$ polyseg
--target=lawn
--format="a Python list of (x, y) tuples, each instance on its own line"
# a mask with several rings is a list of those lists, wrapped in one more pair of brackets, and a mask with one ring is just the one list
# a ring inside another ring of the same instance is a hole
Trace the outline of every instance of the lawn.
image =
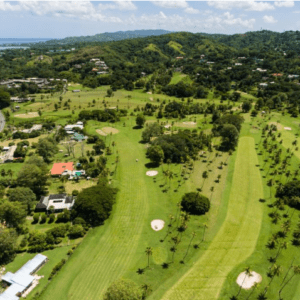
[[(71, 258), (66, 267), (48, 287), (47, 292), (43, 294), (42, 299), (100, 299), (107, 288), (113, 281), (122, 276), (131, 278), (140, 283), (150, 282), (153, 287), (157, 288), (173, 274), (175, 265), (166, 270), (162, 269), (161, 263), (172, 260), (168, 242), (162, 243), (158, 241), (166, 235), (166, 228), (159, 232), (153, 231), (150, 226), (151, 220), (158, 218), (168, 221), (168, 214), (176, 214), (176, 204), (184, 192), (194, 190), (198, 187), (202, 186), (203, 180), (201, 176), (203, 170), (207, 168), (213, 170), (223, 161), (227, 160), (228, 155), (224, 154), (219, 158), (209, 157), (213, 162), (209, 167), (200, 161), (196, 162), (194, 172), (189, 175), (189, 179), (179, 189), (177, 181), (180, 179), (176, 176), (170, 184), (170, 189), (167, 193), (163, 193), (159, 185), (164, 185), (164, 179), (161, 174), (162, 167), (158, 168), (159, 173), (155, 182), (152, 178), (146, 176), (145, 144), (138, 144), (140, 138), (141, 130), (133, 130), (128, 127), (114, 126), (121, 131), (114, 138), (121, 161), (117, 167), (117, 171), (112, 178), (112, 184), (119, 188), (118, 198), (111, 217), (104, 225), (89, 232), (87, 236)], [(199, 236), (195, 241), (199, 241), (203, 231), (201, 224), (211, 216), (211, 226), (207, 232), (208, 240), (214, 233), (214, 224), (219, 212), (219, 208), (222, 190), (225, 186), (227, 172), (227, 168), (218, 171), (222, 176), (220, 187), (212, 198), (212, 209), (208, 216), (192, 217), (188, 231), (182, 238), (182, 245), (175, 256), (176, 270), (184, 270), (187, 265), (192, 265), (194, 259), (202, 253), (192, 248), (186, 258), (186, 265), (181, 265), (179, 262), (186, 253), (192, 231), (197, 231)], [(155, 255), (151, 259), (152, 271), (147, 271), (142, 277), (136, 273), (137, 269), (146, 267), (147, 259), (144, 252), (147, 246), (153, 247)], [(203, 192), (211, 196), (210, 187), (215, 184), (217, 174), (213, 173), (207, 180)], [(177, 174), (182, 166), (178, 165), (171, 165), (172, 170)], [(89, 122), (89, 130), (93, 130), (97, 125)], [(111, 169), (115, 167), (110, 159)], [(178, 188), (177, 194), (171, 191)], [(140, 162), (135, 162), (137, 157)], [(129, 152), (128, 149), (135, 149)]]
[[(232, 184), (231, 189), (226, 191), (229, 198), (226, 218), (220, 230), (203, 255), (195, 264), (161, 299), (218, 299), (223, 285), (229, 273), (235, 266), (243, 261), (253, 253), (259, 236), (263, 214), (263, 210), (258, 200), (263, 194), (263, 189), (261, 177), (256, 165), (258, 161), (255, 150), (254, 139), (250, 137), (242, 137), (239, 142), (232, 180)], [(153, 295), (152, 299), (159, 299)], [(227, 180), (231, 181), (231, 177)]]

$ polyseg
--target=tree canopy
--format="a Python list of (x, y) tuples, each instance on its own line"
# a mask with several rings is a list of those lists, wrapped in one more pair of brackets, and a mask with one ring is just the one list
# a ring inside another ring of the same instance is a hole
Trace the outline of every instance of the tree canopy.
[(14, 257), (17, 249), (17, 235), (15, 230), (13, 229), (4, 229), (0, 227), (0, 265), (2, 265), (6, 264), (11, 261)]
[(103, 299), (106, 300), (141, 300), (143, 295), (142, 289), (134, 282), (128, 279), (119, 279), (111, 284), (111, 285), (107, 290), (105, 294)]
[(36, 196), (30, 188), (26, 187), (15, 187), (17, 188), (10, 189), (9, 192), (9, 201), (14, 202), (18, 201), (24, 204), (28, 207), (28, 212), (34, 203), (35, 205), (36, 197)]
[(106, 185), (99, 185), (84, 189), (77, 197), (73, 208), (72, 213), (74, 217), (80, 217), (93, 226), (97, 226), (102, 224), (109, 216), (112, 209), (114, 203), (117, 190), (110, 187)]
[(210, 207), (210, 202), (208, 198), (203, 195), (200, 194), (195, 192), (189, 192), (191, 193), (186, 193), (182, 198), (181, 204), (184, 211), (194, 215), (200, 215), (204, 214), (209, 211)]

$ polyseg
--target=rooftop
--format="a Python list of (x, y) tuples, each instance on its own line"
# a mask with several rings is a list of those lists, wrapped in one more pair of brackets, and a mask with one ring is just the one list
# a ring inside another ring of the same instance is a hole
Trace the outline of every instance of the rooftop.
[(18, 300), (19, 298), (17, 295), (21, 294), (30, 286), (34, 279), (34, 276), (31, 275), (36, 272), (47, 259), (47, 257), (41, 254), (37, 254), (34, 258), (30, 260), (18, 270), (15, 274), (8, 272), (2, 277), (2, 281), (6, 282), (11, 285), (0, 295), (0, 300)]
[(52, 168), (51, 171), (51, 175), (60, 175), (64, 172), (63, 171), (67, 170), (72, 171), (74, 170), (74, 166), (73, 162), (68, 162), (66, 163), (54, 163)]

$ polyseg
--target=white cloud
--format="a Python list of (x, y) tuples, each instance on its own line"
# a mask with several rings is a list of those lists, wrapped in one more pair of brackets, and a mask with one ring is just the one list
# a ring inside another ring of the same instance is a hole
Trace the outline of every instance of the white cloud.
[(110, 22), (117, 23), (121, 23), (122, 21), (119, 17), (112, 17), (102, 14), (100, 9), (95, 7), (90, 1), (80, 1), (76, 2), (64, 1), (20, 1), (15, 4), (11, 5), (10, 3), (0, 1), (0, 11), (16, 11), (29, 12), (33, 15), (42, 16), (65, 17), (66, 18), (77, 18), (85, 20), (96, 21)]
[(274, 4), (276, 5), (274, 6), (281, 7), (289, 7), (289, 8), (294, 6), (294, 1), (284, 0), (275, 0)]
[(176, 9), (174, 8), (184, 9), (184, 12), (190, 14), (198, 14), (199, 12), (199, 10), (191, 7), (189, 5), (185, 0), (180, 0), (182, 1), (151, 1), (154, 5), (165, 8), (170, 9)]
[(189, 6), (187, 2), (184, 0), (180, 1), (151, 1), (154, 5), (165, 8), (187, 8)]
[(195, 9), (191, 7), (187, 7), (184, 11), (189, 14), (198, 14), (199, 12), (199, 10), (197, 9)]
[(208, 1), (207, 4), (212, 7), (223, 10), (229, 10), (237, 8), (239, 9), (243, 9), (247, 11), (258, 11), (273, 10), (274, 6), (271, 4), (266, 2), (246, 1)]
[(269, 16), (265, 15), (263, 18), (263, 19), (265, 23), (276, 23), (277, 21), (273, 16)]
[(252, 29), (254, 24), (256, 20), (252, 18), (250, 19), (244, 19), (240, 17), (236, 17), (232, 14), (228, 12), (224, 13), (220, 15), (210, 15), (205, 17), (199, 18), (193, 18), (177, 15), (179, 14), (173, 14), (169, 15), (162, 12), (157, 13), (159, 14), (144, 14), (138, 17), (133, 15), (128, 19), (124, 20), (124, 24), (136, 25), (134, 26), (139, 27), (142, 25), (145, 28), (149, 27), (154, 28), (161, 28), (174, 31), (201, 31), (209, 29), (223, 31), (227, 31), (231, 28), (244, 27), (248, 29)]

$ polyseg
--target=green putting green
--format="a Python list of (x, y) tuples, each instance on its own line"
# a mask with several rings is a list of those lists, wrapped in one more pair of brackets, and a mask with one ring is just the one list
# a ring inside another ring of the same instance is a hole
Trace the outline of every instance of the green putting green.
[(242, 137), (239, 142), (236, 159), (232, 185), (229, 196), (229, 204), (226, 218), (223, 225), (205, 253), (183, 277), (163, 296), (163, 299), (201, 299), (205, 300), (214, 299), (218, 299), (220, 292), (228, 274), (234, 267), (249, 257), (255, 249), (261, 226), (263, 214), (263, 210), (258, 200), (263, 196), (263, 187), (260, 172), (256, 166), (258, 159), (255, 150), (254, 139), (250, 137)]

